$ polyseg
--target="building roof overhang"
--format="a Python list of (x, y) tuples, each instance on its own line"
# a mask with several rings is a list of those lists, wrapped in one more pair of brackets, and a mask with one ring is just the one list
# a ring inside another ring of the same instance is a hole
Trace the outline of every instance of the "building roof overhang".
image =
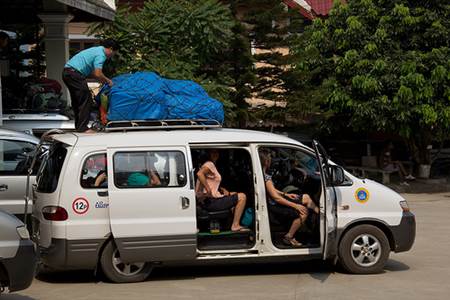
[(0, 0), (0, 28), (14, 31), (12, 25), (17, 24), (33, 24), (40, 23), (39, 14), (51, 14), (66, 13), (74, 16), (71, 22), (92, 22), (110, 20), (114, 18), (116, 8), (114, 0)]

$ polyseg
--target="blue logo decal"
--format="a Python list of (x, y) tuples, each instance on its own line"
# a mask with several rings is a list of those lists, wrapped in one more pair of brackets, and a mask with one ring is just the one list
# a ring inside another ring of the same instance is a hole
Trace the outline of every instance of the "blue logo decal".
[(364, 191), (362, 190), (358, 192), (358, 196), (359, 200), (365, 200), (367, 197), (367, 193)]
[(109, 207), (109, 203), (105, 203), (102, 201), (97, 201), (95, 205), (95, 208), (107, 208)]

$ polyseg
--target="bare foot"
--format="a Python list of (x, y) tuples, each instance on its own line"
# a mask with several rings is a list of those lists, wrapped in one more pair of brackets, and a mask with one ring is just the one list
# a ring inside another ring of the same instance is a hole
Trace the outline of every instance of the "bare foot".
[(239, 226), (235, 226), (237, 227), (232, 226), (232, 229), (231, 227), (232, 232), (249, 232), (250, 230), (250, 229), (245, 227)]
[(92, 129), (86, 129), (88, 130), (84, 131), (84, 133), (95, 133), (98, 132)]

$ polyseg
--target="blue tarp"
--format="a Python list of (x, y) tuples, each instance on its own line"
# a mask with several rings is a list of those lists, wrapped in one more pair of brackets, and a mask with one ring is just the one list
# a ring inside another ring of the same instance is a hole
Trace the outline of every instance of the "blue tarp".
[(108, 121), (135, 120), (190, 119), (212, 119), (223, 123), (224, 119), (224, 113), (222, 103), (210, 97), (202, 87), (193, 81), (183, 80), (172, 80), (161, 77), (153, 72), (136, 72), (138, 73), (120, 75), (112, 79), (114, 84), (112, 87), (104, 86), (97, 97), (99, 100), (102, 93), (108, 95), (108, 110), (107, 117)]

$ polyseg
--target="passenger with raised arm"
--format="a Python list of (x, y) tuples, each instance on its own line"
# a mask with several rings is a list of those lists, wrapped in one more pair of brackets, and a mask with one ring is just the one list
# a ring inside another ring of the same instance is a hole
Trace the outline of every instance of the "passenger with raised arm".
[(295, 239), (295, 234), (306, 220), (308, 216), (308, 208), (313, 210), (315, 213), (319, 213), (319, 209), (312, 200), (308, 194), (295, 194), (282, 192), (275, 188), (274, 184), (270, 175), (267, 174), (271, 164), (271, 157), (269, 152), (265, 150), (260, 150), (259, 154), (263, 168), (265, 185), (268, 196), (268, 209), (277, 217), (282, 220), (286, 220), (292, 222), (289, 231), (283, 236), (283, 243), (289, 246), (296, 247), (300, 247), (303, 245)]
[(240, 225), (240, 221), (246, 204), (246, 196), (244, 193), (232, 192), (227, 191), (226, 189), (220, 186), (222, 178), (216, 167), (216, 163), (219, 158), (219, 151), (216, 149), (212, 149), (208, 151), (209, 159), (201, 167), (197, 173), (198, 178), (195, 190), (197, 199), (205, 210), (210, 211), (218, 211), (234, 208), (233, 222), (231, 228), (232, 232), (244, 232), (249, 231), (249, 229)]

